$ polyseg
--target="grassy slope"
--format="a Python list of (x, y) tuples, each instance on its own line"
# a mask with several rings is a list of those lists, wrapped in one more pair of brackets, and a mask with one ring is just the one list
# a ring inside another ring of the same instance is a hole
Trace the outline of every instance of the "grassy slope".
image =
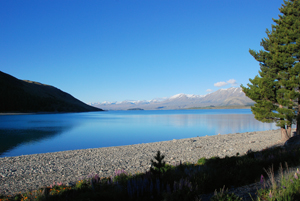
[(58, 89), (52, 86), (43, 84), (36, 82), (24, 80), (20, 80), (12, 76), (7, 74), (0, 71), (0, 108), (0, 112), (61, 112), (77, 112), (98, 111), (102, 110), (88, 105), (80, 101), (69, 94)]

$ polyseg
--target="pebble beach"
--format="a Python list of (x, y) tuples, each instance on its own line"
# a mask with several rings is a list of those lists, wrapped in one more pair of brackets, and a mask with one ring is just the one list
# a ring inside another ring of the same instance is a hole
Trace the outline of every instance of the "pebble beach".
[(53, 184), (53, 182), (60, 182), (71, 185), (77, 181), (86, 177), (92, 173), (96, 173), (101, 177), (113, 176), (115, 170), (122, 169), (129, 173), (144, 172), (150, 169), (151, 163), (150, 161), (159, 149), (164, 156), (166, 163), (173, 165), (183, 162), (187, 162), (196, 163), (200, 157), (204, 157), (209, 158), (215, 156), (223, 157), (236, 155), (238, 153), (241, 155), (245, 154), (249, 149), (256, 151), (260, 150), (280, 144), (281, 135), (279, 130), (270, 130), (266, 131), (250, 132), (199, 137), (151, 143), (139, 144), (124, 146), (111, 147), (88, 149), (67, 151), (39, 154), (17, 156), (15, 157), (6, 157), (0, 158), (0, 194), (11, 195), (21, 192), (25, 192), (29, 190), (36, 190), (39, 188)]

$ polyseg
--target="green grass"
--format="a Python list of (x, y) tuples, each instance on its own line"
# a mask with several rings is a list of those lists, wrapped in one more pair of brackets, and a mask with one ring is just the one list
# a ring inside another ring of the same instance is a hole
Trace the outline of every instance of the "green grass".
[[(44, 189), (39, 189), (35, 191), (20, 194), (12, 196), (0, 196), (0, 201), (9, 200), (71, 200), (133, 200), (131, 201), (164, 200), (172, 201), (179, 200), (201, 200), (201, 194), (207, 194), (216, 192), (216, 189), (222, 189), (210, 199), (212, 200), (242, 200), (234, 194), (228, 194), (225, 189), (230, 188), (234, 188), (259, 181), (263, 178), (272, 177), (274, 172), (280, 169), (282, 163), (286, 162), (291, 166), (295, 166), (300, 164), (300, 148), (289, 151), (281, 147), (254, 152), (249, 150), (246, 155), (221, 158), (217, 157), (213, 157), (208, 159), (201, 157), (196, 164), (188, 163), (180, 164), (173, 166), (164, 163), (164, 158), (159, 151), (152, 161), (152, 167), (149, 172), (134, 174), (128, 174), (123, 170), (116, 170), (115, 174), (107, 178), (101, 178), (96, 174), (91, 174), (86, 178), (77, 182), (73, 187), (68, 187), (62, 184), (55, 184)], [(271, 189), (265, 188), (259, 191), (257, 200), (294, 200), (300, 197), (299, 189), (300, 182), (298, 178), (299, 171), (288, 177), (282, 177), (282, 181), (280, 185), (273, 182)]]

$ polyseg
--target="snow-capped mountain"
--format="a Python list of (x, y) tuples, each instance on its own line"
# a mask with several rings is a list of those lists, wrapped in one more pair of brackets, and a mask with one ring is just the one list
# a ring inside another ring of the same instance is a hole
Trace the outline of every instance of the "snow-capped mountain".
[(207, 95), (200, 95), (186, 94), (181, 93), (170, 97), (169, 100), (175, 99), (179, 99), (188, 98), (188, 99), (199, 98), (206, 96)]
[(90, 105), (101, 108), (105, 110), (124, 110), (136, 108), (140, 108), (145, 110), (166, 109), (184, 109), (194, 107), (202, 107), (214, 105), (215, 106), (243, 105), (251, 105), (255, 103), (252, 100), (245, 96), (245, 95), (241, 88), (236, 88), (232, 87), (227, 89), (220, 89), (216, 91), (209, 94), (204, 95), (182, 94), (184, 93), (177, 94), (168, 98), (156, 99), (151, 100), (147, 101), (133, 101), (111, 102), (106, 101), (101, 103), (95, 103)]

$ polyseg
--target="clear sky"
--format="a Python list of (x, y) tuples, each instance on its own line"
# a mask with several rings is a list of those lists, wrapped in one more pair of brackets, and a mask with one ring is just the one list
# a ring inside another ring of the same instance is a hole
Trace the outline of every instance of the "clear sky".
[(108, 101), (139, 100), (149, 100), (155, 98), (168, 97), (179, 93), (203, 95), (216, 90), (249, 83), (249, 79), (258, 74), (259, 64), (249, 53), (249, 48), (257, 51), (261, 49), (260, 43), (262, 38), (266, 37), (266, 28), (271, 29), (272, 18), (278, 19), (279, 9), (284, 0), (79, 0), (0, 0), (0, 70), (21, 79), (36, 81), (54, 86), (70, 94), (86, 103)]

